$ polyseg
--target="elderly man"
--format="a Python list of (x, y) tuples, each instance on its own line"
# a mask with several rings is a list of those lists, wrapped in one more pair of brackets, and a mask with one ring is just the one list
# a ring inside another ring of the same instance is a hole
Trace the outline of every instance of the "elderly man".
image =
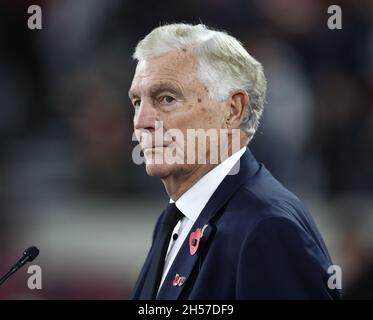
[[(332, 264), (326, 247), (310, 215), (298, 198), (282, 186), (263, 165), (257, 162), (247, 146), (257, 129), (265, 101), (266, 81), (261, 64), (252, 57), (236, 39), (226, 33), (212, 30), (203, 25), (172, 24), (156, 28), (137, 45), (134, 57), (138, 62), (129, 94), (135, 112), (133, 121), (136, 136), (143, 151), (148, 175), (160, 177), (170, 198), (170, 203), (159, 218), (154, 231), (152, 245), (133, 291), (132, 299), (330, 299), (339, 297), (339, 293), (328, 286), (328, 267)], [(207, 139), (210, 143), (202, 144)]]

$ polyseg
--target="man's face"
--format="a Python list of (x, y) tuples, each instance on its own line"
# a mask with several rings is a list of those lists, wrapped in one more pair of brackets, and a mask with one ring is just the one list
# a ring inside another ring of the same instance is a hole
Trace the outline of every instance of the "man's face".
[[(193, 146), (187, 138), (187, 129), (215, 129), (218, 133), (220, 128), (225, 128), (226, 103), (213, 101), (208, 96), (208, 91), (197, 77), (197, 64), (190, 50), (177, 50), (159, 57), (142, 60), (138, 63), (129, 94), (135, 110), (133, 122), (136, 136), (144, 153), (147, 173), (152, 176), (158, 176), (164, 179), (172, 175), (176, 177), (192, 173), (205, 164), (197, 164), (197, 154), (195, 163), (187, 163), (187, 151), (190, 152)], [(209, 155), (213, 151), (208, 138), (205, 151), (208, 163)], [(170, 150), (173, 150), (174, 159), (179, 159), (170, 164), (167, 160)], [(177, 129), (183, 135), (169, 135), (170, 129)], [(164, 136), (164, 140), (157, 141), (156, 136)], [(195, 146), (193, 153), (199, 148), (196, 141)]]

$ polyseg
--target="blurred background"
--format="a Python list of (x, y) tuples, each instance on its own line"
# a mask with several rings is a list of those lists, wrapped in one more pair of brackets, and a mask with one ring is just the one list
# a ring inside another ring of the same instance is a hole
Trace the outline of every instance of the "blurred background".
[[(268, 81), (268, 99), (260, 129), (250, 147), (258, 159), (287, 187), (298, 195), (311, 211), (324, 237), (335, 263), (341, 266), (343, 286), (346, 299), (373, 298), (373, 2), (369, 0), (352, 1), (294, 0), (193, 0), (184, 1), (105, 0), (0, 0), (0, 273), (4, 274), (28, 245), (37, 245), (41, 252), (36, 262), (42, 269), (42, 290), (28, 290), (27, 285), (27, 267), (21, 270), (0, 288), (0, 299), (127, 299), (150, 246), (152, 232), (156, 219), (169, 200), (161, 182), (147, 176), (142, 165), (135, 165), (132, 160), (133, 140), (132, 112), (127, 94), (135, 68), (131, 55), (137, 42), (158, 25), (173, 22), (204, 23), (212, 27), (225, 30), (242, 41), (250, 53), (263, 63)], [(27, 26), (27, 7), (33, 3), (42, 7), (42, 30), (29, 30)], [(342, 8), (342, 30), (329, 30), (327, 9), (333, 3)]]

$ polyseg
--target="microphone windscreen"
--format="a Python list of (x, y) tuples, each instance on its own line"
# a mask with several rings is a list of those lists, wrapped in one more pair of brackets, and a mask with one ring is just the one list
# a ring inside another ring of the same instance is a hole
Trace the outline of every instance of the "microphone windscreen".
[(37, 247), (33, 246), (32, 246), (28, 248), (24, 251), (24, 253), (22, 254), (29, 256), (28, 262), (29, 261), (30, 262), (34, 260), (39, 254), (39, 249)]

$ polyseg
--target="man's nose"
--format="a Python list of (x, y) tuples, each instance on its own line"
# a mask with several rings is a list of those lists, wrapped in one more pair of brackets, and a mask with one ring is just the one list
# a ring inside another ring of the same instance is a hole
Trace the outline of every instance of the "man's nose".
[(156, 114), (156, 110), (155, 109), (151, 104), (144, 101), (142, 101), (139, 107), (135, 112), (134, 119), (134, 128), (138, 130), (139, 129), (145, 129), (150, 130), (155, 129)]

